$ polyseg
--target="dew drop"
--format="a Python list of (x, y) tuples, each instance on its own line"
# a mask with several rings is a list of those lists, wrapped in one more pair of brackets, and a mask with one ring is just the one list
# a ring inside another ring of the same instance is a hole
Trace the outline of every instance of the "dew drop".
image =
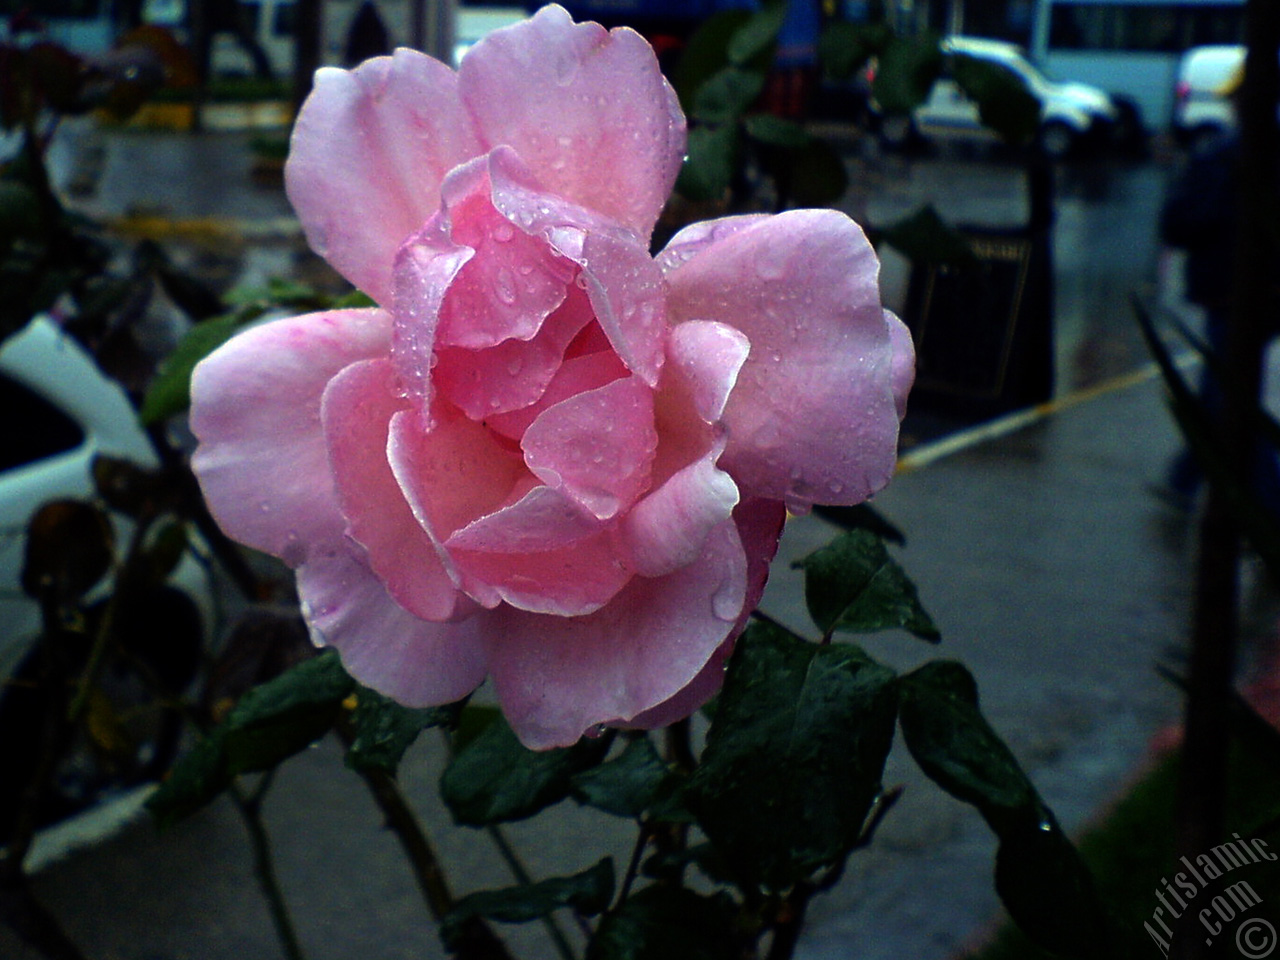
[(511, 305), (515, 303), (516, 293), (513, 275), (507, 267), (501, 267), (495, 276), (494, 289), (495, 296), (504, 304)]
[(756, 271), (761, 280), (776, 281), (782, 279), (786, 274), (786, 264), (779, 259), (765, 256), (758, 258), (755, 264)]
[(711, 599), (713, 615), (722, 621), (731, 622), (736, 620), (740, 612), (740, 603), (738, 592), (731, 581), (725, 581), (719, 585)]
[(521, 370), (524, 362), (519, 358), (513, 358), (507, 366), (508, 373), (513, 376), (518, 374)]
[(514, 230), (509, 223), (503, 222), (495, 227), (492, 233), (494, 240), (503, 243), (510, 242), (514, 236)]

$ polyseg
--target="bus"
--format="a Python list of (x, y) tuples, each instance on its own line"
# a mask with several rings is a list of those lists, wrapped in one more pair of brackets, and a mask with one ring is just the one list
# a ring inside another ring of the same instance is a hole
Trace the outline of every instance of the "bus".
[(1036, 0), (1029, 45), (1030, 56), (1048, 75), (1098, 86), (1136, 111), (1136, 117), (1148, 131), (1168, 129), (1172, 121), (1178, 60), (1191, 47), (1215, 44), (1239, 44), (1243, 35), (1244, 0)]

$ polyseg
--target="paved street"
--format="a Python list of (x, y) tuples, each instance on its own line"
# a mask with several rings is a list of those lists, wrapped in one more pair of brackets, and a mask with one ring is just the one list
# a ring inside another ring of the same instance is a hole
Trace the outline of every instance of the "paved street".
[[(898, 633), (868, 639), (867, 648), (903, 670), (934, 656), (959, 658), (976, 674), (988, 718), (1006, 738), (1065, 827), (1076, 831), (1098, 815), (1142, 766), (1154, 736), (1177, 718), (1177, 697), (1153, 670), (1158, 659), (1178, 657), (1190, 584), (1188, 524), (1147, 492), (1179, 445), (1155, 378), (1140, 372), (1147, 363), (1125, 302), (1130, 290), (1156, 296), (1155, 218), (1169, 167), (1158, 163), (1096, 164), (1060, 171), (1056, 228), (1056, 358), (1059, 405), (1027, 426), (950, 448), (921, 445), (876, 505), (907, 533), (908, 547), (897, 553), (945, 636), (937, 649)], [(223, 802), (163, 835), (142, 820), (114, 839), (42, 871), (35, 889), (90, 957), (114, 960), (253, 960), (279, 956), (235, 810)], [(993, 843), (979, 816), (923, 781), (899, 742), (885, 780), (907, 788), (870, 849), (857, 855), (839, 888), (815, 901), (799, 955), (807, 960), (926, 960), (950, 957), (988, 930), (999, 909), (991, 884)], [(324, 744), (286, 765), (266, 807), (282, 883), (311, 960), (405, 960), (443, 955), (406, 868), (367, 796), (332, 744)], [(298, 247), (282, 192), (250, 181), (242, 136), (190, 138), (128, 134), (104, 138), (98, 193), (83, 200), (95, 215), (111, 218), (142, 214), (177, 221), (217, 216), (263, 227), (251, 243), (183, 239), (176, 250), (228, 280), (261, 279), (273, 272), (324, 278), (315, 261)], [(881, 226), (927, 202), (959, 222), (1010, 225), (1026, 218), (1024, 185), (1017, 166), (956, 156), (910, 161), (869, 152), (850, 155), (855, 180), (845, 207)], [(511, 828), (511, 837), (538, 875), (582, 869), (607, 851), (625, 863), (631, 838), (627, 825), (565, 806), (551, 816)], [(441, 744), (426, 736), (405, 764), (405, 786), (429, 825), (460, 892), (511, 881), (485, 837), (453, 827), (433, 796)], [(794, 559), (824, 543), (834, 531), (812, 516), (791, 522), (763, 606), (777, 618), (807, 631)], [(552, 955), (539, 928), (511, 929), (512, 945), (534, 959)], [(0, 956), (28, 960), (33, 956), (0, 929)], [(1274, 620), (1268, 598), (1260, 594), (1257, 633), (1267, 635)], [(153, 193), (163, 171), (186, 169), (189, 176)], [(900, 264), (886, 264), (886, 299), (903, 277)]]

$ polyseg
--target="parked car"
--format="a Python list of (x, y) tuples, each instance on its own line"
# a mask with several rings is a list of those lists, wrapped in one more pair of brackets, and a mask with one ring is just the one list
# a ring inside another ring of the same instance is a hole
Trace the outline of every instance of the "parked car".
[(970, 99), (952, 76), (952, 65), (957, 55), (979, 59), (999, 65), (1016, 75), (1041, 103), (1041, 114), (1037, 146), (1052, 158), (1064, 157), (1086, 142), (1102, 142), (1108, 139), (1119, 117), (1116, 105), (1105, 91), (1084, 84), (1055, 82), (1047, 78), (1027, 60), (1020, 47), (1006, 42), (967, 37), (951, 37), (941, 43), (944, 55), (943, 70), (924, 102), (910, 115), (885, 115), (880, 118), (879, 133), (882, 141), (892, 148), (902, 148), (915, 141), (938, 139), (995, 140), (996, 134), (981, 123), (977, 104)]
[(1181, 57), (1177, 68), (1172, 125), (1175, 137), (1185, 145), (1194, 146), (1220, 135), (1235, 127), (1235, 113), (1229, 98), (1232, 90), (1239, 81), (1244, 62), (1245, 48), (1240, 45), (1212, 45), (1192, 48)]

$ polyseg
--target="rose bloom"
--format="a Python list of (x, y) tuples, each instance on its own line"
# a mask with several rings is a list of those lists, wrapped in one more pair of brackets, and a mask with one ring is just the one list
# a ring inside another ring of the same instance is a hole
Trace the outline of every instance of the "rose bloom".
[(859, 503), (889, 481), (914, 358), (906, 328), (879, 304), (876, 256), (858, 226), (838, 212), (813, 210), (720, 219), (686, 228), (654, 259), (649, 238), (683, 160), (685, 120), (648, 44), (634, 32), (576, 23), (553, 5), (476, 45), (457, 71), (410, 49), (351, 69), (322, 68), (296, 123), (286, 173), (287, 190), (313, 248), (380, 307), (319, 312), (248, 328), (203, 361), (193, 375), (191, 425), (200, 443), (192, 462), (214, 517), (230, 536), (294, 566), (302, 609), (315, 642), (335, 647), (356, 679), (408, 706), (460, 700), (489, 677), (512, 729), (532, 749), (569, 744), (603, 724), (654, 728), (689, 715), (718, 689), (731, 646), (760, 597), (788, 508)]

